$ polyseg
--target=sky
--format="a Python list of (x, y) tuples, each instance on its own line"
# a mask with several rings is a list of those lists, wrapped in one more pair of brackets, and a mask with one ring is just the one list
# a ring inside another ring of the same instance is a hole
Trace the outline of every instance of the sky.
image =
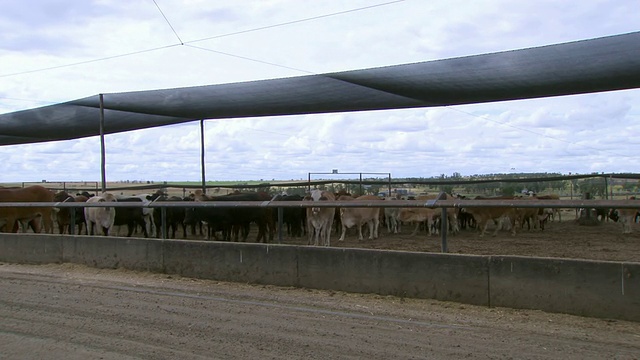
[[(309, 75), (435, 60), (534, 47), (639, 31), (640, 19), (637, 0), (531, 1), (490, 0), (320, 1), (278, 0), (95, 0), (0, 0), (0, 114), (49, 105), (98, 94), (218, 84)], [(547, 172), (569, 174), (640, 172), (640, 89), (591, 94), (444, 107), (217, 120), (205, 121), (205, 169), (207, 181), (312, 179), (374, 177), (391, 178), (486, 174)], [(105, 135), (107, 181), (201, 181), (200, 122)], [(73, 140), (1, 147), (0, 183), (40, 181), (100, 181), (100, 137)], [(335, 169), (341, 174), (324, 176)]]

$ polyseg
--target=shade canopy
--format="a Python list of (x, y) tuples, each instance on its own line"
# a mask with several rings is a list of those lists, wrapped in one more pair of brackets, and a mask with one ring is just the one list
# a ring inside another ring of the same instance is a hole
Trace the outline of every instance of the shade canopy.
[[(640, 87), (640, 32), (526, 49), (344, 72), (216, 85), (120, 93), (104, 94), (104, 133), (108, 134), (180, 123), (196, 120), (376, 110), (429, 107), (546, 97), (628, 89)], [(59, 104), (4, 114), (0, 115), (0, 145), (8, 145), (72, 139), (99, 135), (100, 103), (98, 95)]]

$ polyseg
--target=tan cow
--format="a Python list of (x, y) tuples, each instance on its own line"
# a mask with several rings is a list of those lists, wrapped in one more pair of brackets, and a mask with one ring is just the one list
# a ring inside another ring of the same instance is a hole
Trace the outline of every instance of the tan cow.
[[(31, 222), (35, 225), (34, 232), (41, 232), (39, 221), (32, 221), (41, 219), (46, 233), (53, 233), (52, 207), (0, 207), (0, 227), (3, 227), (5, 232), (17, 232), (18, 228), (15, 226), (16, 222), (22, 222), (24, 223)], [(53, 202), (54, 193), (48, 189), (38, 185), (21, 188), (0, 188), (0, 202)]]
[[(370, 240), (378, 238), (378, 232), (380, 217), (380, 207), (373, 207), (355, 208), (349, 207), (347, 208), (340, 208), (340, 216), (342, 227), (342, 232), (339, 241), (344, 241), (347, 229), (357, 225), (358, 233), (358, 240), (363, 240), (362, 229), (363, 224), (367, 224), (369, 229), (369, 238)], [(381, 200), (378, 196), (372, 195), (364, 195), (356, 198), (349, 196), (340, 196), (337, 200), (358, 201), (364, 201)]]
[[(330, 239), (334, 216), (335, 216), (335, 207), (310, 207), (306, 209), (307, 213), (308, 244), (318, 246), (321, 241), (323, 246), (330, 246)], [(306, 201), (334, 201), (335, 197), (333, 193), (326, 191), (315, 189), (303, 199)]]
[[(105, 236), (108, 236), (114, 224), (115, 218), (115, 208), (110, 206), (106, 207), (85, 207), (84, 211), (87, 229), (89, 235), (94, 235), (94, 226), (100, 228)], [(110, 193), (104, 193), (101, 195), (92, 197), (87, 200), (87, 203), (108, 202), (106, 203), (117, 202), (116, 197)]]
[[(502, 222), (507, 216), (510, 219), (514, 219), (514, 209), (506, 207), (466, 207), (465, 211), (473, 216), (477, 224), (478, 231), (480, 231), (480, 237), (483, 237), (490, 221), (494, 221), (496, 225), (495, 231), (491, 235), (496, 236), (498, 231), (501, 227)], [(512, 223), (511, 229), (512, 235), (515, 235), (515, 227)]]
[[(398, 219), (403, 222), (416, 222), (416, 226), (411, 236), (417, 234), (421, 222), (424, 222), (429, 235), (439, 234), (439, 230), (435, 222), (442, 217), (442, 208), (403, 208), (399, 210)], [(447, 208), (446, 211), (450, 231), (454, 234), (459, 232), (458, 213), (458, 209), (452, 208)], [(433, 194), (431, 195), (420, 195), (416, 197), (416, 200), (426, 201), (438, 199), (439, 195)], [(455, 198), (450, 195), (444, 193), (440, 200), (451, 200)]]
[(416, 223), (414, 230), (410, 236), (415, 236), (419, 229), (420, 223), (425, 223), (426, 228), (429, 235), (437, 233), (435, 228), (434, 230), (435, 217), (441, 213), (441, 209), (425, 208), (400, 208), (398, 215), (398, 220), (404, 223)]

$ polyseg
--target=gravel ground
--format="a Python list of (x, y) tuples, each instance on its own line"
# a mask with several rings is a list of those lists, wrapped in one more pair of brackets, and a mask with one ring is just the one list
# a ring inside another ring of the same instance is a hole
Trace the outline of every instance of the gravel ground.
[(0, 359), (303, 359), (458, 359), (462, 358), (551, 359), (640, 359), (640, 323), (588, 318), (537, 311), (482, 307), (435, 301), (337, 292), (227, 283), (124, 270), (97, 269), (71, 264), (34, 266), (0, 263)]

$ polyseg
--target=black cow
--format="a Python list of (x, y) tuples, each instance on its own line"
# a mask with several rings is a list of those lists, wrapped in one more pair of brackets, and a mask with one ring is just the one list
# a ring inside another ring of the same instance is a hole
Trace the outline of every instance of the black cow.
[[(153, 214), (155, 223), (158, 228), (165, 226), (165, 230), (170, 231), (171, 234), (170, 238), (175, 238), (179, 226), (182, 227), (183, 233), (183, 238), (187, 237), (185, 218), (186, 209), (179, 207), (164, 207), (165, 217), (165, 221), (163, 226), (162, 219), (162, 208), (155, 208)], [(175, 196), (168, 197), (163, 194), (157, 193), (146, 197), (149, 200), (156, 203), (161, 202), (184, 201), (182, 198)], [(160, 229), (157, 233), (159, 238), (163, 232)]]
[[(251, 222), (257, 224), (258, 228), (257, 242), (269, 242), (273, 240), (275, 229), (275, 223), (273, 217), (273, 211), (269, 208), (245, 207), (198, 207), (188, 212), (186, 219), (207, 222), (211, 231), (222, 231), (224, 240), (231, 240), (236, 241), (240, 240), (240, 231), (242, 231), (242, 236), (241, 241), (247, 241)], [(267, 193), (247, 192), (249, 193), (237, 193), (221, 196), (207, 196), (203, 194), (196, 194), (196, 200), (201, 201), (267, 201), (272, 199)]]
[[(282, 212), (283, 216), (283, 224), (285, 224), (287, 228), (287, 235), (293, 237), (302, 237), (306, 232), (306, 209), (302, 208), (284, 207)], [(303, 197), (299, 195), (278, 195), (273, 198), (273, 201), (302, 201)], [(277, 211), (274, 211), (274, 219), (277, 219)]]
[[(200, 236), (204, 235), (203, 234), (203, 223), (204, 219), (200, 219), (198, 214), (194, 211), (194, 208), (185, 208), (185, 216), (183, 220), (183, 224), (190, 229), (193, 236), (196, 236), (198, 231)], [(194, 197), (190, 195), (190, 196), (183, 198), (183, 201), (194, 201)]]
[[(115, 207), (115, 218), (114, 225), (118, 226), (127, 225), (128, 231), (127, 237), (131, 236), (137, 225), (140, 225), (143, 230), (144, 237), (147, 238), (148, 234), (142, 207)], [(117, 203), (128, 202), (132, 203), (137, 202), (142, 203), (142, 199), (135, 197), (117, 197)]]
[(90, 198), (96, 195), (94, 194), (86, 192), (88, 191), (84, 191), (81, 193), (77, 193), (76, 196), (83, 196), (87, 198)]

